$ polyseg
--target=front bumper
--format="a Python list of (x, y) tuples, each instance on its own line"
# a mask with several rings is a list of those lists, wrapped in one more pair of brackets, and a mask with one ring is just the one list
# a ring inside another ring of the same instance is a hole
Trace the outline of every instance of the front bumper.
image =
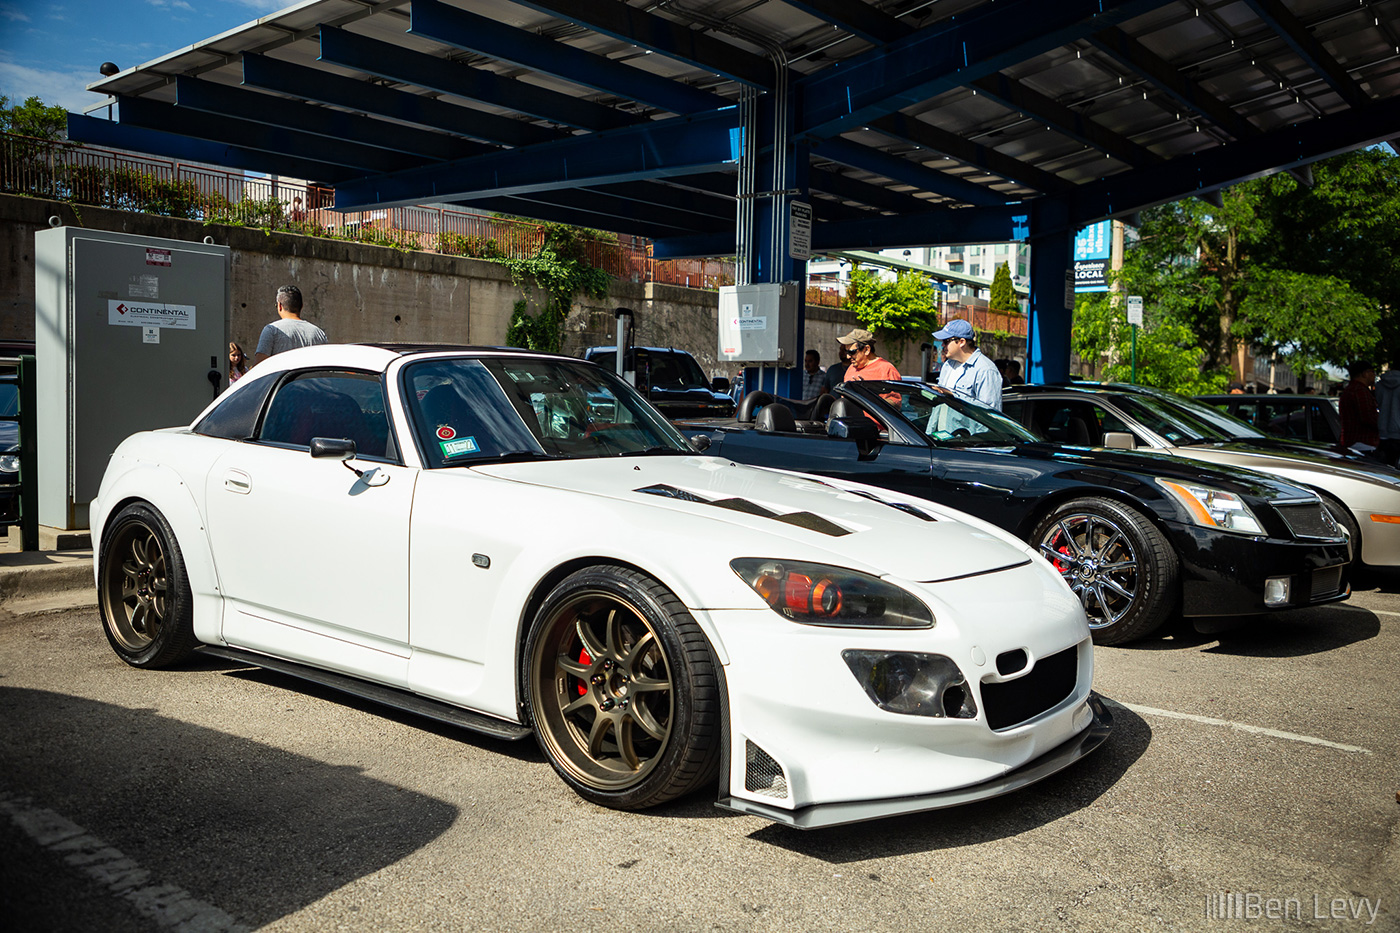
[(19, 486), (15, 484), (0, 483), (0, 525), (12, 524), (19, 521)]
[[(1182, 590), (1182, 614), (1187, 617), (1241, 615), (1323, 604), (1346, 599), (1350, 594), (1350, 546), (1343, 542), (1306, 542), (1232, 534), (1190, 525), (1176, 524), (1171, 533), (1179, 556)], [(1290, 601), (1284, 605), (1266, 605), (1264, 598), (1266, 580), (1283, 577), (1289, 580)]]
[(755, 801), (729, 796), (716, 801), (719, 808), (764, 818), (797, 829), (817, 829), (959, 806), (1004, 795), (1031, 785), (1064, 769), (1090, 754), (1106, 741), (1112, 730), (1112, 717), (1098, 696), (1091, 693), (1085, 705), (1091, 717), (1087, 726), (1074, 737), (1036, 759), (1011, 772), (977, 785), (944, 792), (890, 799), (843, 802), (808, 806), (798, 810), (785, 810)]

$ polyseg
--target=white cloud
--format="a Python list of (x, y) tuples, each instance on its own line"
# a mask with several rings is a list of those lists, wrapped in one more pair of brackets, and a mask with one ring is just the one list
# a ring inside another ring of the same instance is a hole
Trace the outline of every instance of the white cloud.
[(18, 22), (29, 22), (31, 18), (12, 4), (5, 3), (0, 5), (0, 18)]
[(195, 12), (194, 7), (184, 0), (147, 0), (147, 3), (158, 8), (163, 8), (179, 9), (191, 12)]
[(295, 5), (298, 0), (233, 0), (239, 5), (251, 8), (262, 14), (277, 12)]
[(102, 99), (100, 95), (86, 90), (84, 85), (101, 77), (94, 68), (81, 71), (41, 70), (6, 61), (0, 61), (0, 93), (15, 101), (22, 101), (32, 96), (39, 96), (46, 104), (61, 106), (71, 111), (80, 113), (84, 107), (96, 103)]

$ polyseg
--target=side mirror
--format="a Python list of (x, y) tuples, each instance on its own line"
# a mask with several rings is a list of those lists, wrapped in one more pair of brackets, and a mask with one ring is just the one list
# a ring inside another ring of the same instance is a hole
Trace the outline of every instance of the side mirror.
[(317, 437), (310, 440), (310, 454), (312, 458), (327, 458), (345, 461), (356, 458), (356, 446), (353, 440), (342, 438), (331, 438)]
[(827, 427), (827, 436), (855, 441), (873, 441), (878, 439), (879, 429), (874, 422), (862, 415), (851, 418), (834, 418), (829, 421)]
[(697, 452), (705, 452), (711, 445), (711, 439), (708, 435), (700, 434), (689, 437), (688, 441), (691, 447)]
[(1133, 434), (1126, 432), (1105, 432), (1103, 436), (1103, 446), (1106, 448), (1115, 449), (1132, 450), (1136, 449), (1136, 440)]
[(727, 394), (731, 387), (729, 379), (725, 377), (715, 377), (712, 381), (711, 388), (717, 392)]

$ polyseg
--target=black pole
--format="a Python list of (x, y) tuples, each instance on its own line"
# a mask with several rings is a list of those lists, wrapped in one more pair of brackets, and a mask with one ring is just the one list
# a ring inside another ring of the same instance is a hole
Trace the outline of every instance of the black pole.
[(37, 446), (36, 357), (28, 354), (19, 356), (18, 378), (19, 382), (20, 497), (21, 548), (27, 551), (37, 551), (39, 547)]

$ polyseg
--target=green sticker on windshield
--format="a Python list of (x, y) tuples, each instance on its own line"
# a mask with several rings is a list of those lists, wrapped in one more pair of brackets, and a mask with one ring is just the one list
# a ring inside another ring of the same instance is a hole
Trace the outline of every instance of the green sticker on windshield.
[(474, 436), (470, 436), (451, 440), (440, 441), (440, 447), (445, 457), (452, 457), (464, 454), (479, 452), (480, 448), (475, 440)]

